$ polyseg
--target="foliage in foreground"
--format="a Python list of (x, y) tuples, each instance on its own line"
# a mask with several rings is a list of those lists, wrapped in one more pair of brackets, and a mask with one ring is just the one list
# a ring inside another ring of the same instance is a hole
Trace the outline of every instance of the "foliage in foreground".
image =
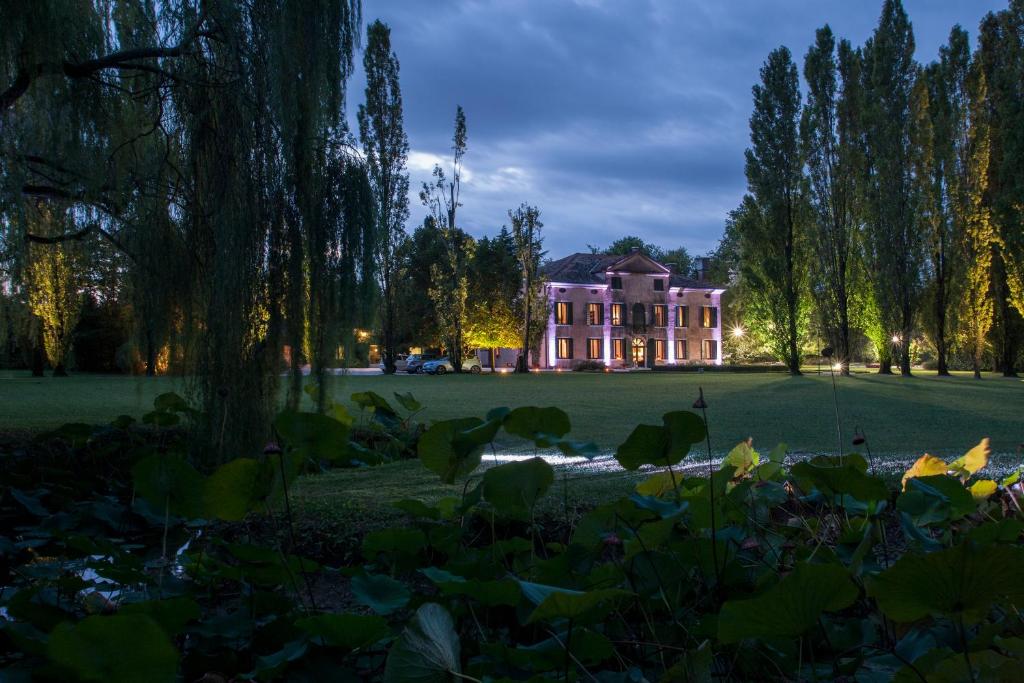
[[(578, 680), (618, 681), (809, 680), (903, 681), (1020, 680), (1024, 675), (1024, 585), (1019, 473), (998, 482), (982, 478), (989, 455), (987, 439), (953, 463), (924, 455), (897, 485), (873, 475), (861, 455), (821, 456), (787, 467), (784, 444), (762, 458), (747, 441), (738, 445), (711, 476), (685, 476), (675, 469), (697, 445), (708, 443), (704, 419), (692, 412), (669, 412), (659, 425), (639, 425), (615, 453), (623, 468), (652, 470), (632, 495), (597, 506), (578, 518), (537, 518), (537, 501), (567, 485), (543, 459), (531, 458), (481, 469), (484, 451), (500, 431), (566, 454), (590, 456), (594, 446), (569, 439), (569, 419), (559, 408), (495, 409), (485, 416), (435, 422), (417, 441), (418, 458), (445, 482), (462, 484), (462, 495), (428, 504), (414, 499), (394, 504), (408, 515), (403, 525), (371, 532), (362, 539), (362, 563), (344, 567), (297, 554), (286, 488), (306, 462), (356, 464), (380, 460), (371, 449), (351, 443), (352, 425), (345, 414), (284, 413), (276, 422), (285, 446), (269, 445), (261, 457), (236, 459), (204, 475), (184, 457), (186, 443), (171, 425), (190, 410), (178, 397), (165, 394), (145, 419), (155, 430), (135, 430), (126, 418), (102, 428), (71, 424), (28, 448), (2, 454), (0, 516), (0, 665), (4, 680), (156, 681), (295, 680), (473, 681)], [(398, 413), (384, 398), (367, 392), (358, 402), (388, 420)], [(344, 586), (345, 610), (324, 608), (322, 586)], [(408, 412), (419, 410), (414, 398), (395, 396)]]

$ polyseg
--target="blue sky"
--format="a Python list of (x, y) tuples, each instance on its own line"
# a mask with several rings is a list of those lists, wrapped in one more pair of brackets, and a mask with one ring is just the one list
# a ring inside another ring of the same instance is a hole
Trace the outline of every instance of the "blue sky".
[[(391, 26), (393, 47), (399, 57), (410, 155), (411, 207), (410, 232), (426, 215), (416, 195), (436, 161), (449, 159), (455, 104), (466, 110), (469, 139), (459, 225), (475, 236), (491, 234), (507, 223), (507, 210), (525, 202), (541, 207), (546, 247), (553, 259), (633, 233), (670, 249), (682, 245), (698, 255), (716, 247), (727, 212), (738, 204), (744, 191), (743, 152), (748, 143), (749, 92), (768, 53), (780, 44), (789, 47), (800, 67), (817, 28), (828, 22), (836, 34), (861, 45), (878, 22), (880, 0), (364, 0), (364, 21), (380, 18)], [(903, 0), (914, 27), (919, 62), (934, 61), (953, 24), (962, 24), (974, 39), (983, 14), (1006, 7), (1005, 0)], [(349, 88), (350, 115), (363, 97), (361, 60)]]

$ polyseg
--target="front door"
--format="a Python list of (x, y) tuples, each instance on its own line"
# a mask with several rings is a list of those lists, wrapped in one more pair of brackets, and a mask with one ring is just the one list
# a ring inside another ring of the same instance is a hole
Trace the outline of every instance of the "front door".
[(632, 342), (632, 362), (635, 367), (643, 367), (645, 363), (646, 345), (643, 339), (639, 338), (634, 338)]

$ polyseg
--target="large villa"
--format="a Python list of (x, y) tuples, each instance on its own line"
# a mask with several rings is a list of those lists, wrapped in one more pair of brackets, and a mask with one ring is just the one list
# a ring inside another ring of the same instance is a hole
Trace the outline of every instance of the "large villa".
[(609, 368), (640, 367), (685, 364), (721, 364), (721, 318), (719, 311), (722, 287), (704, 281), (703, 269), (698, 270), (696, 279), (683, 277), (638, 250), (625, 255), (577, 253), (547, 264), (542, 271), (547, 281), (544, 288), (550, 307), (550, 314), (540, 348), (540, 367), (551, 369), (569, 369), (584, 361), (602, 363)]

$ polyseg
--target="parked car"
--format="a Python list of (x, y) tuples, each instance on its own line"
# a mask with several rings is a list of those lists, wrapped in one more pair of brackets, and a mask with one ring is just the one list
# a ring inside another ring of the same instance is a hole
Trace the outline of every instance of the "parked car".
[[(424, 363), (422, 367), (423, 372), (434, 375), (442, 375), (455, 370), (448, 356), (442, 358)], [(479, 359), (475, 356), (464, 358), (462, 365), (463, 372), (468, 372), (472, 374), (479, 374), (482, 369)]]
[(423, 353), (419, 354), (412, 354), (407, 357), (405, 371), (410, 374), (416, 374), (422, 372), (422, 365), (426, 362), (436, 360), (439, 358), (439, 354)]
[[(395, 365), (396, 372), (401, 372), (406, 371), (409, 355), (404, 353), (402, 354), (396, 354)], [(381, 370), (385, 370), (385, 364), (383, 359), (378, 365)]]

